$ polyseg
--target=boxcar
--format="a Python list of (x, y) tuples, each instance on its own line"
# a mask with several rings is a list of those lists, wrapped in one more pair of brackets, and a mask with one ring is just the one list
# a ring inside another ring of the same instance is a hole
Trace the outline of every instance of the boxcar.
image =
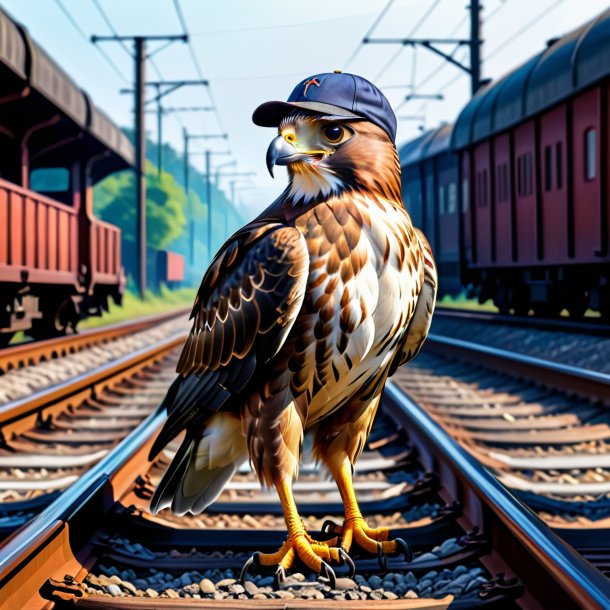
[(93, 216), (92, 185), (112, 171), (132, 166), (134, 157), (133, 148), (122, 131), (107, 118), (49, 56), (29, 36), (26, 30), (0, 10), (0, 344), (6, 344), (16, 330), (24, 330), (36, 338), (64, 332), (74, 328), (79, 319), (106, 307), (108, 299), (120, 300), (124, 283), (120, 246), (120, 230), (112, 225), (98, 220)]
[(452, 147), (459, 157), (459, 171), (464, 187), (461, 191), (463, 281), (479, 286), (481, 301), (491, 297), (501, 310), (524, 313), (531, 309), (538, 314), (555, 315), (565, 308), (571, 315), (580, 316), (589, 307), (610, 316), (610, 197), (608, 180), (610, 152), (609, 116), (610, 60), (610, 9), (595, 19), (560, 38), (549, 41), (546, 49), (496, 82), (482, 89), (466, 106), (457, 120), (452, 135)]
[(435, 255), (439, 276), (439, 294), (456, 293), (460, 288), (458, 212), (458, 165), (457, 156), (451, 152), (449, 145), (453, 126), (446, 125), (426, 133), (402, 147), (399, 152), (402, 171), (403, 199), (405, 207), (411, 216), (414, 224), (423, 230), (429, 240)]

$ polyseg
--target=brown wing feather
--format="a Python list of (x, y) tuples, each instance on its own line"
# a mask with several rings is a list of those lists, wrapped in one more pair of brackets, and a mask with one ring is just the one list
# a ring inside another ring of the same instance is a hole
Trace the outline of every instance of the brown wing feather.
[(390, 375), (394, 373), (397, 368), (413, 359), (419, 352), (428, 334), (436, 301), (437, 285), (437, 272), (431, 249), (427, 240), (421, 231), (415, 229), (423, 253), (424, 279), (417, 301), (414, 312), (406, 332), (404, 341), (391, 366)]
[(211, 413), (222, 409), (232, 396), (241, 393), (258, 370), (276, 354), (281, 347), (301, 307), (306, 287), (309, 258), (305, 240), (297, 229), (277, 224), (256, 223), (245, 227), (223, 246), (205, 274), (193, 308), (193, 327), (184, 347), (177, 368), (178, 376), (162, 405), (168, 410), (168, 419), (150, 451), (153, 456), (184, 428), (195, 434)]

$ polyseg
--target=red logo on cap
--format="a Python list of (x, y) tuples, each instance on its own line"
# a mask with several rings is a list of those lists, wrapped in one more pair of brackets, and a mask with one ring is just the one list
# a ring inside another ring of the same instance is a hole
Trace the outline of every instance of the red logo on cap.
[(304, 93), (304, 97), (306, 97), (309, 86), (314, 85), (318, 87), (320, 86), (320, 83), (314, 78), (312, 78), (304, 83), (305, 89)]

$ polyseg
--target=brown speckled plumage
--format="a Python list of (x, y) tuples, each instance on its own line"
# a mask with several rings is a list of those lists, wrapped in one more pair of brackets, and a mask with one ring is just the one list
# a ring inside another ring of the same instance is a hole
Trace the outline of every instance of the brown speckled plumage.
[[(314, 452), (337, 474), (346, 458), (353, 465), (362, 451), (371, 427), (387, 376), (417, 354), (427, 334), (434, 304), (436, 277), (431, 251), (423, 235), (413, 227), (400, 199), (400, 171), (396, 149), (381, 129), (365, 121), (350, 124), (351, 137), (318, 165), (299, 160), (290, 166), (291, 183), (281, 197), (260, 216), (229, 239), (213, 261), (204, 278), (193, 309), (194, 323), (178, 366), (179, 375), (166, 400), (169, 418), (152, 451), (153, 455), (182, 430), (186, 430), (186, 439), (153, 498), (153, 510), (170, 505), (179, 512), (202, 510), (222, 488), (238, 461), (249, 457), (261, 480), (270, 486), (291, 481), (297, 474), (303, 434), (310, 429), (315, 435)], [(315, 128), (315, 116), (294, 118), (297, 130)], [(231, 450), (223, 451), (217, 430), (230, 439)], [(299, 181), (298, 175), (308, 172), (306, 181)]]

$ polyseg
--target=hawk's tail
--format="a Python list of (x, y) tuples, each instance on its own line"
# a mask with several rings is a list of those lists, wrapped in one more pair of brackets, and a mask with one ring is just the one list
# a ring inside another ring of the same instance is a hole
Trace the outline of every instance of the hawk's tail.
[(246, 443), (241, 431), (241, 423), (240, 418), (228, 413), (218, 413), (209, 420), (199, 440), (188, 437), (184, 440), (163, 477), (159, 483), (151, 501), (151, 511), (155, 513), (169, 507), (177, 514), (182, 515), (190, 511), (193, 515), (200, 513), (216, 500), (241, 463), (247, 458)]

